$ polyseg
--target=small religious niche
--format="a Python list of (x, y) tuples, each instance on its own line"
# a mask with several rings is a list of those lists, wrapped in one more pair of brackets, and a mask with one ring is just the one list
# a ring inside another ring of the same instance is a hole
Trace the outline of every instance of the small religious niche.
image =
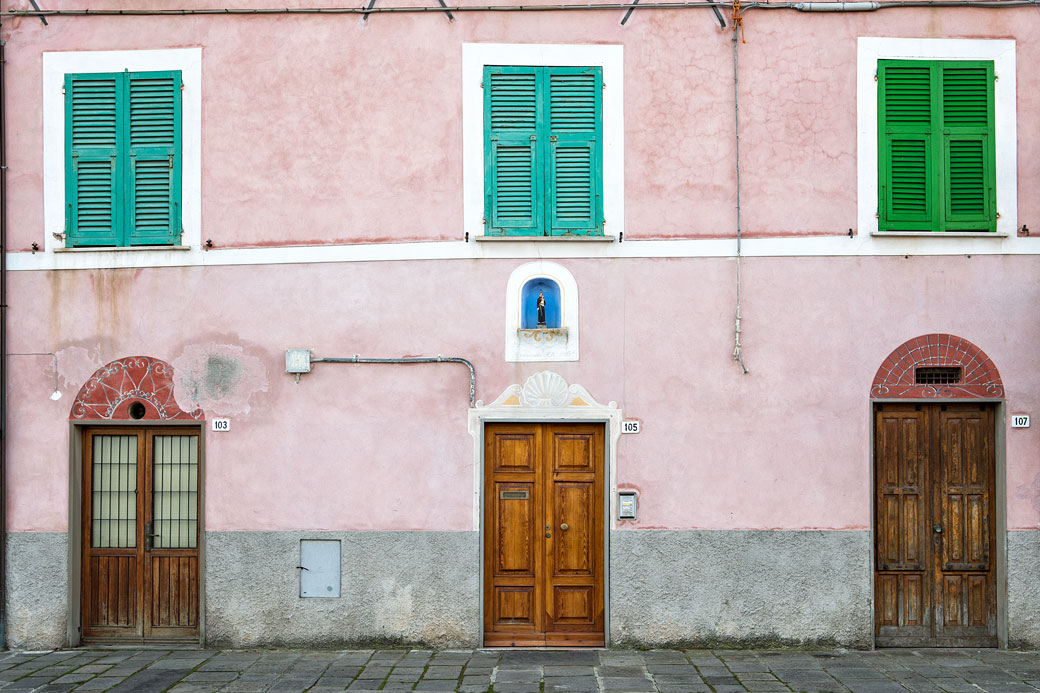
[(523, 362), (554, 361), (572, 361), (578, 359), (578, 318), (577, 287), (572, 276), (563, 266), (547, 261), (538, 261), (519, 266), (511, 275), (507, 289), (506, 312), (506, 360)]

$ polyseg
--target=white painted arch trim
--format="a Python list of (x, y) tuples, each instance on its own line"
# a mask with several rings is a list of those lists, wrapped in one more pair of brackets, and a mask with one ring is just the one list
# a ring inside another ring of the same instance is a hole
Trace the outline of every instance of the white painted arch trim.
[(201, 245), (201, 47), (176, 49), (55, 52), (43, 52), (43, 114), (45, 254), (38, 253), (30, 257), (41, 259), (48, 258), (56, 270), (85, 265), (90, 267), (153, 266), (197, 264), (197, 259), (184, 257), (190, 253), (180, 250), (152, 248), (145, 250), (95, 250), (78, 256), (76, 251), (55, 257), (55, 250), (65, 246), (55, 235), (65, 231), (65, 127), (64, 78), (66, 74), (135, 71), (180, 71), (182, 79), (182, 169), (181, 212), (183, 233), (181, 243), (197, 251)]
[[(1016, 44), (1014, 39), (940, 39), (860, 37), (858, 41), (857, 70), (858, 232), (868, 238), (869, 234), (878, 232), (878, 88), (875, 80), (878, 59), (979, 60), (992, 60), (997, 79), (994, 86), (995, 141), (997, 197), (997, 233), (1013, 238), (1017, 233), (1017, 183)], [(878, 239), (873, 242), (888, 245), (893, 239)]]
[(497, 421), (564, 422), (575, 421), (604, 422), (607, 428), (607, 470), (606, 486), (609, 494), (610, 529), (616, 529), (617, 475), (617, 445), (621, 432), (622, 412), (614, 400), (602, 405), (581, 385), (567, 383), (563, 377), (553, 371), (545, 370), (528, 377), (523, 384), (512, 384), (487, 406), (480, 399), (468, 412), (468, 430), (474, 441), (474, 471), (473, 526), (476, 531), (481, 527), (482, 463), (484, 443), (484, 423)]
[[(506, 362), (575, 361), (579, 360), (579, 311), (578, 288), (572, 274), (564, 267), (558, 263), (540, 260), (519, 266), (511, 274), (507, 283), (505, 323), (505, 358)], [(561, 294), (561, 326), (568, 330), (566, 348), (546, 350), (538, 355), (522, 345), (518, 337), (522, 316), (521, 296), (524, 285), (534, 278), (549, 278), (559, 286)]]
[(603, 201), (606, 234), (617, 236), (624, 232), (624, 93), (623, 47), (619, 45), (463, 43), (462, 48), (462, 81), (464, 216), (464, 229), (471, 237), (484, 235), (484, 176), (483, 67), (489, 65), (530, 66), (601, 66), (603, 75)]

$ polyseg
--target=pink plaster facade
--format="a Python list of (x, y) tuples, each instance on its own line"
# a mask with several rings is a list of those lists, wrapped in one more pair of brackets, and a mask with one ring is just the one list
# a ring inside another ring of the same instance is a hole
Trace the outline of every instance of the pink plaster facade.
[[(741, 227), (753, 254), (740, 260), (744, 375), (734, 360), (735, 245), (711, 245), (736, 236), (732, 34), (707, 9), (637, 10), (624, 27), (620, 11), (502, 13), (461, 12), (449, 23), (442, 13), (358, 15), (102, 17), (6, 18), (8, 301), (7, 532), (67, 532), (70, 528), (70, 406), (83, 383), (103, 364), (140, 353), (171, 363), (178, 373), (177, 403), (233, 422), (229, 433), (205, 431), (205, 531), (478, 530), (479, 466), (468, 427), (467, 371), (460, 365), (377, 366), (317, 364), (297, 382), (284, 372), (284, 349), (305, 346), (316, 356), (461, 356), (475, 363), (478, 400), (492, 401), (506, 388), (548, 368), (642, 423), (642, 433), (619, 438), (613, 484), (639, 492), (639, 520), (618, 522), (618, 530), (870, 530), (872, 526), (871, 383), (886, 356), (909, 338), (940, 331), (967, 339), (992, 359), (1004, 382), (997, 456), (1006, 480), (1005, 521), (1007, 530), (1040, 530), (1040, 426), (1011, 429), (1011, 414), (1040, 415), (1040, 318), (1040, 39), (1034, 7), (809, 14), (786, 10), (747, 12), (739, 55)], [(126, 51), (201, 47), (201, 239), (212, 239), (213, 250), (191, 249), (169, 267), (140, 253), (140, 267), (90, 267), (99, 254), (46, 251), (42, 57), (49, 51)], [(464, 43), (619, 45), (623, 50), (624, 243), (495, 244), (464, 241), (463, 72)], [(982, 239), (873, 239), (858, 226), (857, 41), (861, 36), (1015, 41), (1017, 226), (1035, 226), (1037, 236)], [(572, 273), (580, 290), (581, 358), (559, 363), (506, 363), (502, 336), (507, 282), (513, 269), (534, 258), (558, 261)], [(213, 394), (189, 394), (215, 357), (241, 368), (233, 383)], [(299, 246), (329, 246), (299, 262), (277, 259)], [(128, 3), (69, 0), (61, 8), (120, 8)], [(267, 0), (239, 0), (226, 6), (284, 7)], [(206, 0), (186, 0), (162, 6), (209, 8)]]

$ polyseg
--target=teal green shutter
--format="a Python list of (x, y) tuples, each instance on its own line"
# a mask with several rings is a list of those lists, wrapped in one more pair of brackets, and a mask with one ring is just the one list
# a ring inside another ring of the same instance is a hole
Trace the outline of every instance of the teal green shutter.
[(993, 64), (987, 61), (910, 61), (884, 60), (878, 64), (879, 97), (879, 230), (885, 231), (996, 231), (993, 85)]
[(548, 128), (549, 142), (548, 207), (551, 235), (587, 235), (601, 233), (602, 205), (601, 185), (602, 119), (602, 77), (600, 67), (548, 67)]
[(128, 107), (127, 120), (129, 176), (129, 196), (127, 212), (129, 245), (175, 244), (180, 240), (181, 158), (181, 81), (179, 72), (148, 72), (128, 74)]
[(920, 61), (880, 61), (878, 68), (879, 94), (879, 195), (879, 230), (925, 231), (934, 229), (937, 218), (933, 142), (933, 85), (931, 63)]
[(485, 215), (487, 235), (542, 235), (540, 224), (543, 214), (543, 169), (539, 138), (540, 104), (539, 95), (542, 77), (538, 69), (531, 67), (496, 67), (486, 66), (484, 71), (485, 175)]
[(941, 104), (943, 143), (943, 155), (946, 174), (944, 192), (943, 231), (996, 231), (993, 120), (993, 65), (988, 62), (957, 63), (947, 62), (941, 64)]
[(110, 246), (118, 244), (123, 210), (121, 165), (119, 154), (121, 143), (120, 111), (122, 96), (120, 74), (92, 74), (88, 75), (65, 75), (66, 203), (66, 246)]

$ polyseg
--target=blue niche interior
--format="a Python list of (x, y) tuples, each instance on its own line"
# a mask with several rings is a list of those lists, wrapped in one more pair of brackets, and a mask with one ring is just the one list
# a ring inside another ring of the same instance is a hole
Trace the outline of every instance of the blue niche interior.
[(543, 294), (545, 301), (545, 328), (561, 328), (561, 301), (559, 285), (551, 279), (540, 277), (528, 281), (523, 286), (521, 293), (521, 329), (534, 329), (538, 328), (537, 302), (539, 293)]

